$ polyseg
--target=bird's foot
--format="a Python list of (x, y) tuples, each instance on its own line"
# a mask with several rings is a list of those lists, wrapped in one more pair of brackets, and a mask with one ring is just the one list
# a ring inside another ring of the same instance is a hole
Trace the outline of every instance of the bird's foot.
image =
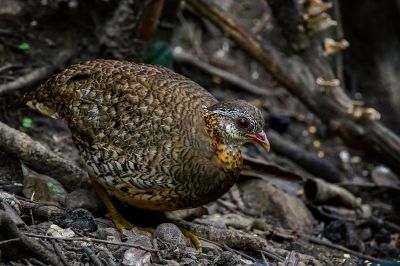
[(152, 234), (154, 232), (154, 228), (150, 227), (143, 227), (135, 225), (131, 223), (127, 220), (118, 212), (110, 212), (106, 214), (106, 218), (110, 219), (114, 224), (116, 228), (120, 231), (124, 230), (122, 229), (129, 230), (135, 228), (141, 231), (144, 231)]
[(179, 227), (179, 228), (185, 237), (189, 238), (193, 244), (194, 244), (197, 251), (201, 253), (202, 253), (202, 246), (201, 242), (198, 237), (198, 236), (188, 230), (185, 229), (181, 227)]
[(110, 219), (114, 224), (117, 229), (121, 231), (124, 229), (129, 230), (136, 226), (133, 225), (133, 224), (128, 221), (118, 212), (110, 212), (106, 214), (106, 218)]

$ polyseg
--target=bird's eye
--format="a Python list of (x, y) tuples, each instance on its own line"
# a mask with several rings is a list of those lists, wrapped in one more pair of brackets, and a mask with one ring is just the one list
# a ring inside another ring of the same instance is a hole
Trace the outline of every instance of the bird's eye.
[(250, 125), (250, 121), (246, 118), (242, 117), (236, 119), (236, 125), (241, 129), (249, 129), (251, 124)]

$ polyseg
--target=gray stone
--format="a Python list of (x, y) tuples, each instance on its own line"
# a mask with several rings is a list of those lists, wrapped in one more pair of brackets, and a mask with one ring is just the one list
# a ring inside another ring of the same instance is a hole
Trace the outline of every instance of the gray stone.
[(67, 193), (63, 186), (58, 181), (53, 178), (46, 175), (40, 174), (30, 169), (23, 164), (21, 166), (24, 178), (23, 181), (23, 193), (25, 197), (30, 198), (34, 195), (33, 199), (39, 201), (59, 202), (64, 203)]
[(156, 228), (153, 234), (153, 238), (157, 240), (157, 243), (160, 248), (163, 249), (167, 248), (169, 246), (176, 246), (181, 248), (185, 248), (188, 244), (187, 240), (179, 228), (175, 224), (169, 223), (162, 223)]
[(99, 213), (99, 212), (103, 206), (101, 202), (97, 196), (96, 196), (95, 192), (91, 190), (82, 189), (78, 189), (73, 191), (66, 196), (65, 203), (65, 207), (71, 209), (76, 209), (81, 208), (89, 210), (90, 212), (94, 214)]
[(267, 217), (267, 222), (282, 228), (302, 232), (308, 232), (313, 230), (315, 222), (314, 219), (302, 200), (283, 191), (274, 187), (273, 185), (265, 181), (253, 179), (243, 183), (239, 187), (241, 191), (243, 200), (252, 211), (256, 215), (260, 217)]
[(122, 265), (137, 266), (143, 266), (152, 265), (150, 264), (151, 254), (148, 252), (140, 249), (134, 248), (130, 248), (125, 251), (123, 258)]

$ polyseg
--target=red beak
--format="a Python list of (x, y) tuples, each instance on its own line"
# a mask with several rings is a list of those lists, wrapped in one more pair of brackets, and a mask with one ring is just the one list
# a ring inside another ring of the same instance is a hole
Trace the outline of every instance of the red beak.
[(268, 152), (270, 151), (270, 144), (264, 131), (260, 132), (262, 133), (256, 134), (246, 134), (245, 136), (250, 139), (258, 143), (259, 144)]

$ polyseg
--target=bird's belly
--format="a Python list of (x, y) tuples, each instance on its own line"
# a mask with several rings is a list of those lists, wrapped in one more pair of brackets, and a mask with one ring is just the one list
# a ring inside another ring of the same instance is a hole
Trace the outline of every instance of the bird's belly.
[(130, 186), (127, 191), (120, 190), (118, 184), (111, 186), (100, 179), (98, 181), (106, 190), (110, 194), (117, 198), (119, 200), (139, 208), (157, 211), (169, 211), (192, 208), (204, 205), (217, 199), (229, 190), (236, 181), (236, 176), (218, 183), (214, 183), (206, 189), (200, 189), (193, 187), (189, 189), (187, 186), (181, 185), (167, 189), (148, 189), (138, 188), (134, 186)]

